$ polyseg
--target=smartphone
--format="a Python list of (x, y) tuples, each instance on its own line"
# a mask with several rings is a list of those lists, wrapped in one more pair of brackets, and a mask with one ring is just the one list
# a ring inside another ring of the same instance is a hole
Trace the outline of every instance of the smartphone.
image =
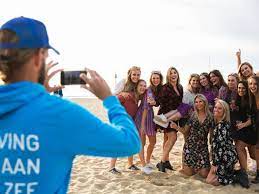
[(80, 78), (80, 74), (83, 73), (87, 74), (87, 72), (85, 71), (61, 71), (61, 85), (78, 85), (85, 84), (85, 82)]
[(149, 98), (153, 98), (153, 94), (150, 88), (149, 90), (148, 88), (147, 93), (147, 97)]

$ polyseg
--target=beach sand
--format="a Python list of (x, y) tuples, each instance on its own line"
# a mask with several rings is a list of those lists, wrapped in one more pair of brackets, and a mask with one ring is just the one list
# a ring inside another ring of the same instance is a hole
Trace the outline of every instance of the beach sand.
[[(140, 194), (166, 194), (173, 193), (178, 194), (182, 193), (203, 194), (207, 193), (214, 194), (221, 194), (225, 193), (230, 194), (238, 194), (245, 193), (243, 194), (258, 193), (259, 191), (259, 185), (252, 184), (250, 189), (245, 189), (238, 185), (220, 186), (216, 187), (206, 184), (204, 180), (197, 175), (190, 177), (185, 177), (178, 172), (181, 167), (181, 157), (184, 140), (182, 135), (178, 132), (178, 139), (170, 154), (170, 160), (175, 170), (164, 173), (158, 172), (156, 168), (151, 175), (145, 175), (141, 172), (132, 172), (127, 169), (127, 158), (118, 159), (117, 164), (118, 169), (122, 171), (122, 175), (114, 175), (108, 172), (108, 169), (110, 160), (107, 158), (95, 158), (87, 156), (77, 156), (74, 162), (68, 194), (100, 194), (107, 193), (112, 194), (121, 193), (125, 194), (129, 193)], [(70, 99), (73, 101), (85, 107), (101, 119), (107, 122), (107, 117), (106, 112), (102, 106), (102, 102), (96, 99)], [(163, 134), (159, 133), (157, 135), (157, 143), (153, 155), (154, 156), (151, 161), (154, 165), (159, 162), (162, 151), (162, 144)], [(248, 171), (250, 180), (254, 177), (255, 172)], [(252, 169), (252, 162), (250, 158), (248, 161), (248, 168)], [(134, 156), (134, 161), (139, 164), (138, 155)]]

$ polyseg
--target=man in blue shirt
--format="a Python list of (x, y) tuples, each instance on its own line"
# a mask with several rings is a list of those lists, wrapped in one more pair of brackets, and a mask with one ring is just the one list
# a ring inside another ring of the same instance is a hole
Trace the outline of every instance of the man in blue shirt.
[(112, 95), (110, 89), (107, 84), (97, 72), (88, 69), (87, 72), (91, 78), (88, 78), (85, 73), (80, 76), (86, 83), (83, 87), (90, 91), (103, 101), (103, 105), (107, 110), (110, 123), (104, 123), (95, 116), (85, 109), (73, 103), (49, 94), (46, 90), (39, 82), (44, 82), (45, 68), (45, 62), (48, 55), (48, 49), (52, 49), (58, 53), (49, 43), (47, 32), (44, 24), (39, 21), (33, 19), (22, 17), (11, 19), (0, 28), (0, 71), (4, 76), (5, 85), (0, 87), (0, 193), (18, 193), (61, 194), (66, 193), (69, 182), (73, 159), (76, 155), (81, 154), (94, 156), (113, 157), (113, 158), (130, 156), (139, 152), (141, 147), (138, 133), (133, 122), (116, 97)]

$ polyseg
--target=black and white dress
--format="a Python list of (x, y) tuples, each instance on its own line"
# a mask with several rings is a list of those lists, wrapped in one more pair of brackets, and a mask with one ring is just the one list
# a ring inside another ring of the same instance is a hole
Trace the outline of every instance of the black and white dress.
[(213, 129), (213, 120), (212, 116), (209, 115), (208, 114), (203, 122), (204, 123), (200, 123), (197, 117), (198, 116), (192, 115), (187, 124), (189, 125), (190, 129), (189, 134), (186, 139), (183, 149), (183, 164), (188, 166), (189, 167), (196, 169), (196, 170), (204, 168), (209, 168), (210, 166), (209, 156), (208, 145), (208, 137), (209, 129)]
[(213, 166), (217, 166), (217, 170), (216, 175), (218, 176), (218, 180), (221, 184), (225, 185), (233, 183), (234, 170), (234, 166), (237, 161), (237, 153), (235, 149), (235, 147), (233, 143), (233, 139), (231, 138), (231, 134), (230, 130), (231, 126), (230, 122), (224, 121), (222, 121), (216, 124), (213, 132), (212, 147), (212, 158)]

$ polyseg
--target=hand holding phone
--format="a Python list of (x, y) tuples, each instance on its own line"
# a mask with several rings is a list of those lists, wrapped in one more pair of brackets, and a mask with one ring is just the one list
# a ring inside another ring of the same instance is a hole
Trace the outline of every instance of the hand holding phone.
[(60, 90), (64, 88), (65, 87), (60, 85), (56, 86), (50, 86), (49, 82), (53, 76), (54, 76), (58, 73), (62, 71), (64, 69), (58, 69), (54, 71), (49, 74), (50, 70), (57, 65), (59, 64), (57, 63), (52, 62), (54, 61), (50, 61), (46, 66), (46, 68), (45, 75), (40, 75), (39, 78), (39, 83), (43, 84), (48, 92), (54, 92)]
[(80, 75), (80, 78), (85, 82), (81, 87), (86, 89), (93, 93), (96, 96), (100, 99), (103, 100), (109, 96), (113, 95), (112, 94), (110, 89), (108, 85), (104, 79), (95, 71), (88, 69), (87, 68), (87, 72), (90, 76), (90, 78), (84, 73)]

